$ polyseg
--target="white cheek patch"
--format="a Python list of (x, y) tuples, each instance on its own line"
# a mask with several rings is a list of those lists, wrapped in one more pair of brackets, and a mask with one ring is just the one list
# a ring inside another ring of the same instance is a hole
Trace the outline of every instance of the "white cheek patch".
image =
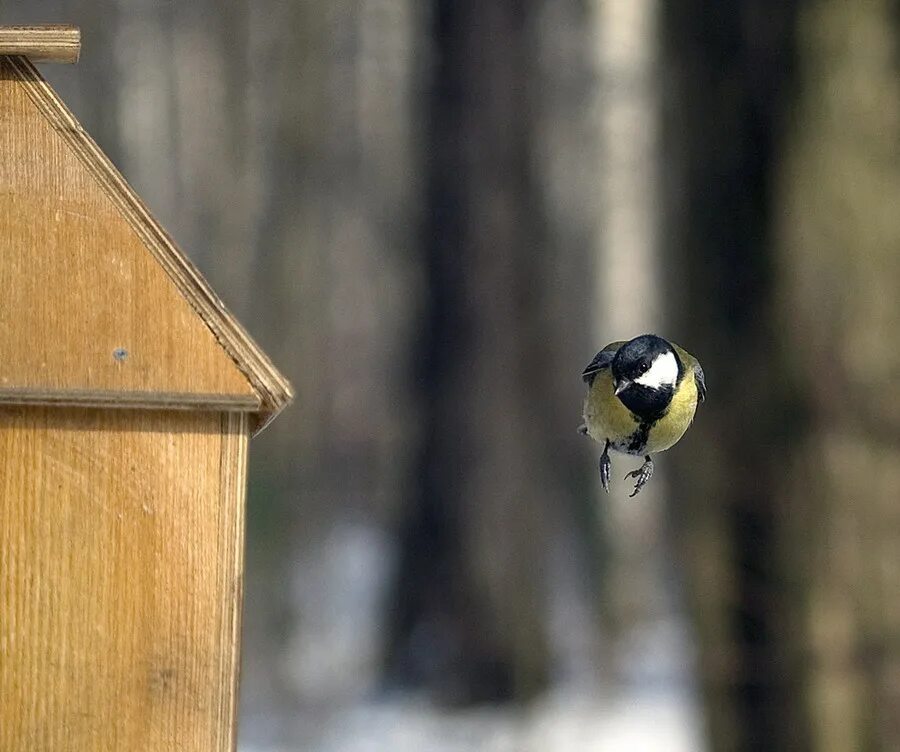
[(635, 380), (635, 382), (647, 387), (656, 389), (667, 386), (673, 386), (677, 383), (678, 375), (678, 364), (674, 354), (671, 352), (666, 352), (657, 356), (652, 363), (650, 369)]

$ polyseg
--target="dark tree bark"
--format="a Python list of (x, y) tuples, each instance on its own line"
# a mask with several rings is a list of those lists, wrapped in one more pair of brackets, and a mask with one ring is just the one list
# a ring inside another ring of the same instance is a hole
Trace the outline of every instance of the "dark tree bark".
[(892, 750), (900, 747), (898, 672), (900, 653), (898, 510), (900, 410), (897, 394), (900, 360), (897, 347), (900, 225), (897, 145), (900, 141), (900, 27), (896, 2), (849, 4), (835, 0), (800, 2), (703, 3), (680, 2), (669, 5), (666, 40), (674, 84), (670, 145), (681, 158), (673, 268), (681, 268), (682, 317), (707, 371), (711, 397), (690, 436), (693, 461), (681, 478), (680, 518), (712, 743), (714, 750)]
[(439, 0), (431, 8), (432, 71), (428, 96), (427, 134), (424, 146), (428, 196), (422, 243), (427, 290), (416, 357), (414, 378), (422, 407), (421, 448), (413, 497), (402, 526), (401, 551), (387, 667), (395, 677), (428, 685), (450, 700), (463, 702), (526, 698), (544, 686), (548, 673), (542, 583), (548, 497), (548, 463), (552, 461), (552, 439), (542, 431), (539, 416), (547, 413), (548, 398), (540, 389), (549, 367), (541, 310), (541, 211), (532, 169), (534, 113), (534, 27), (538, 2)]
[(808, 431), (797, 441), (789, 486), (792, 514), (784, 516), (804, 597), (798, 602), (807, 650), (802, 699), (809, 711), (812, 750), (900, 750), (900, 503), (900, 294), (900, 7), (892, 0), (850, 4), (834, 0), (812, 0), (804, 4), (799, 32), (798, 98), (792, 107), (784, 160), (778, 183), (783, 209), (777, 221), (780, 279), (778, 304), (792, 369), (803, 382), (811, 419)]
[(782, 483), (802, 404), (787, 381), (781, 324), (775, 306), (777, 252), (773, 241), (774, 185), (779, 165), (783, 116), (793, 82), (796, 2), (770, 1), (706, 3), (682, 0), (664, 4), (663, 29), (669, 99), (666, 112), (667, 154), (673, 179), (669, 199), (669, 251), (674, 319), (708, 374), (710, 396), (686, 440), (693, 449), (682, 452), (683, 470), (675, 479), (675, 508), (686, 572), (688, 597), (699, 644), (699, 673), (713, 750), (803, 750), (806, 746), (797, 652), (799, 635), (790, 608), (792, 573), (786, 556)]

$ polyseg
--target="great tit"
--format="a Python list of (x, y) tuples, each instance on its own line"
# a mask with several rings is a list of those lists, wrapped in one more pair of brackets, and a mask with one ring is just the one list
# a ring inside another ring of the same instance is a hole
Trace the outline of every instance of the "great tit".
[(599, 462), (602, 487), (609, 493), (610, 462), (609, 449), (627, 454), (645, 457), (642, 467), (624, 476), (637, 478), (632, 497), (640, 491), (652, 476), (654, 466), (650, 455), (668, 449), (680, 440), (692, 422), (698, 402), (705, 400), (706, 390), (704, 373), (697, 359), (678, 346), (656, 335), (646, 333), (627, 342), (622, 341), (611, 343), (601, 350), (583, 371), (582, 377), (588, 388), (583, 414), (584, 423), (578, 430), (605, 446)]

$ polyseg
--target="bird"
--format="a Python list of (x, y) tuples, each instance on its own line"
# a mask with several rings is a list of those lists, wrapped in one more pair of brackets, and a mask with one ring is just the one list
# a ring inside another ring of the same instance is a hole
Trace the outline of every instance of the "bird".
[(583, 411), (583, 423), (578, 430), (604, 446), (599, 463), (601, 484), (608, 494), (611, 464), (609, 454), (610, 449), (630, 455), (643, 456), (645, 461), (640, 468), (629, 473), (624, 478), (637, 478), (631, 497), (636, 496), (649, 481), (654, 471), (652, 455), (670, 448), (680, 440), (692, 423), (698, 403), (703, 402), (706, 396), (705, 374), (698, 360), (682, 348), (655, 334), (644, 334), (628, 341), (613, 342), (602, 349), (584, 369), (582, 377), (588, 388)]

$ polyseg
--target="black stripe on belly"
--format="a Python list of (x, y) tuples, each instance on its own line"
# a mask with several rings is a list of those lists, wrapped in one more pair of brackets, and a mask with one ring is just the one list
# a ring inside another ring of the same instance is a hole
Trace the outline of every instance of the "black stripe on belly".
[(642, 455), (649, 439), (649, 433), (656, 420), (652, 421), (642, 421), (634, 433), (629, 438), (627, 446), (627, 450)]

